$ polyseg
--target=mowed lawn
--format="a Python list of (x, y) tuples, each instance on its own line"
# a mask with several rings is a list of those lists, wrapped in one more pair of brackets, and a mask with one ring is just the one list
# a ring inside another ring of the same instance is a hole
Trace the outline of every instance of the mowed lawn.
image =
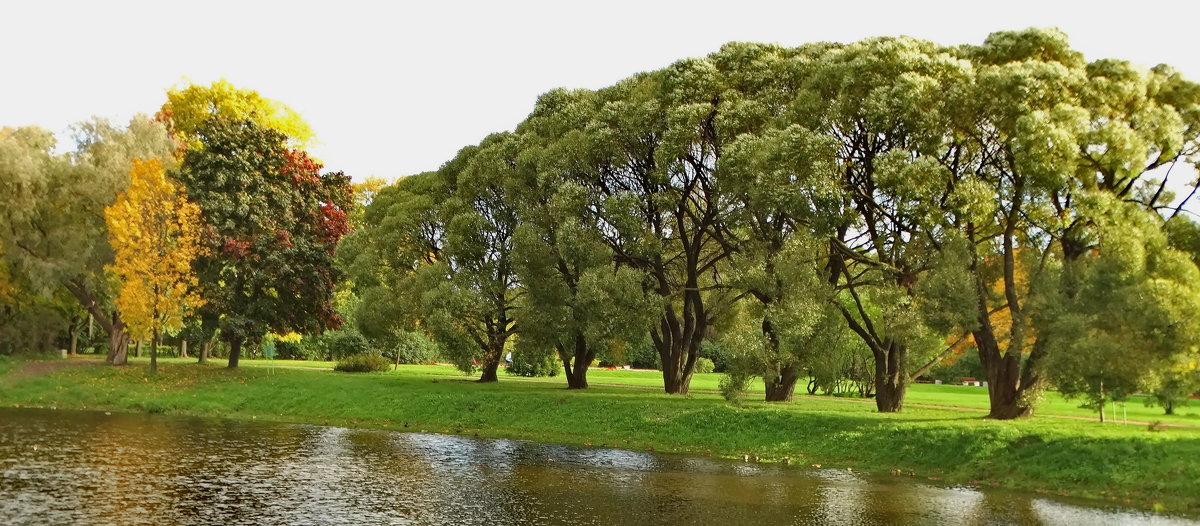
[[(912, 407), (923, 405), (973, 409), (985, 412), (989, 405), (987, 389), (982, 387), (955, 385), (912, 384), (905, 401)], [(1128, 401), (1109, 406), (1106, 410), (1106, 419), (1112, 419), (1114, 408), (1116, 412), (1116, 422), (1160, 422), (1175, 425), (1200, 427), (1200, 400), (1192, 400), (1188, 405), (1177, 407), (1175, 415), (1165, 415), (1163, 409), (1155, 405), (1147, 405), (1148, 397), (1136, 397)], [(623, 386), (661, 389), (662, 377), (660, 371), (593, 368), (588, 373), (589, 383), (594, 386)], [(1051, 390), (1044, 395), (1036, 410), (1037, 414), (1045, 416), (1064, 416), (1086, 418), (1098, 418), (1097, 410), (1079, 407), (1083, 400), (1069, 400)], [(336, 362), (328, 361), (273, 360), (243, 359), (240, 364), (247, 367), (332, 369)], [(384, 374), (423, 375), (471, 378), (451, 365), (401, 365), (398, 370)], [(721, 373), (695, 374), (690, 387), (693, 392), (717, 392)], [(871, 400), (822, 396), (811, 397), (805, 394), (806, 378), (797, 384), (797, 401), (814, 398), (852, 403), (874, 404)], [(504, 375), (501, 370), (500, 382), (531, 381), (565, 385), (565, 380), (561, 375), (556, 377), (530, 378)], [(754, 381), (747, 399), (754, 399), (765, 391), (762, 382)], [(196, 359), (160, 358), (160, 363), (193, 363)], [(149, 358), (130, 358), (133, 364), (148, 364)], [(225, 364), (225, 359), (212, 359), (213, 364)]]

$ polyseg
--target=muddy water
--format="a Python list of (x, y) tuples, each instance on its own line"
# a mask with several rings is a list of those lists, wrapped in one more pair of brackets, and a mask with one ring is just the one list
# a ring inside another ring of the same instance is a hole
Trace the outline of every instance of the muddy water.
[(1200, 524), (1186, 519), (1091, 507), (1019, 493), (930, 486), (907, 479), (873, 478), (841, 471), (752, 464), (683, 456), (465, 437), (211, 419), (0, 408), (0, 524), (612, 524), (629, 525), (652, 524), (851, 524)]

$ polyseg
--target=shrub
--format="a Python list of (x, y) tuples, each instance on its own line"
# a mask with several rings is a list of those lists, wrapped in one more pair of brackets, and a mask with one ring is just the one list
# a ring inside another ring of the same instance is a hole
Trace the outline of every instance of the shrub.
[(389, 368), (390, 364), (384, 357), (377, 355), (364, 353), (347, 356), (338, 361), (334, 368), (336, 371), (349, 372), (380, 372), (385, 371)]
[(506, 373), (510, 375), (530, 377), (556, 376), (560, 371), (560, 363), (554, 353), (548, 353), (526, 350), (522, 350), (513, 353), (513, 362), (506, 368)]
[(713, 360), (701, 357), (697, 359), (694, 368), (694, 373), (699, 373), (701, 374), (714, 372), (715, 366)]
[(753, 377), (742, 373), (735, 372), (723, 374), (719, 382), (719, 388), (723, 397), (730, 403), (736, 406), (741, 406), (746, 392)]

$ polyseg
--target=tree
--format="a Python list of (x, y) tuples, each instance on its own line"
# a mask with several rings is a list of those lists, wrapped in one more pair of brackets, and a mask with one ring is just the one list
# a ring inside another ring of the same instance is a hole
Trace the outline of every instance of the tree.
[(734, 295), (722, 286), (718, 268), (733, 250), (723, 237), (726, 207), (717, 190), (715, 174), (722, 137), (718, 134), (719, 84), (712, 63), (699, 59), (681, 61), (662, 71), (635, 76), (596, 93), (576, 92), (570, 111), (579, 112), (578, 123), (585, 124), (562, 136), (565, 148), (573, 148), (567, 176), (585, 191), (587, 228), (594, 229), (612, 251), (617, 265), (641, 273), (646, 292), (656, 295), (662, 312), (649, 333), (663, 363), (664, 390), (670, 394), (686, 394), (702, 341), (713, 334), (714, 323), (731, 307)]
[(151, 372), (157, 372), (157, 348), (160, 332), (173, 333), (182, 328), (185, 315), (203, 303), (196, 291), (197, 281), (191, 264), (201, 253), (199, 208), (188, 200), (179, 185), (167, 177), (160, 161), (135, 159), (132, 164), (130, 185), (104, 212), (110, 240), (115, 253), (114, 270), (122, 282), (116, 302), (133, 336), (141, 340), (151, 338)]
[(435, 171), (402, 178), (392, 185), (382, 188), (362, 210), (355, 230), (347, 235), (338, 252), (340, 265), (347, 270), (355, 291), (361, 299), (353, 317), (361, 333), (373, 341), (388, 341), (408, 332), (427, 330), (420, 324), (425, 315), (422, 296), (425, 291), (417, 273), (421, 268), (440, 262), (445, 245), (445, 229), (437, 207), (448, 197), (448, 191), (443, 178)]
[(761, 353), (753, 360), (755, 372), (764, 378), (766, 401), (791, 401), (796, 383), (817, 353), (830, 353), (844, 331), (831, 321), (841, 322), (834, 286), (837, 276), (830, 276), (826, 268), (832, 226), (838, 223), (841, 199), (833, 180), (833, 149), (830, 141), (806, 129), (796, 126), (780, 130), (771, 130), (760, 136), (743, 135), (729, 147), (721, 180), (738, 204), (740, 212), (732, 222), (740, 236), (737, 252), (730, 259), (729, 281), (734, 289), (745, 291), (757, 304), (745, 310), (755, 318), (762, 337)]
[(542, 96), (531, 117), (518, 128), (521, 151), (508, 187), (515, 202), (520, 223), (514, 236), (514, 266), (525, 293), (519, 305), (522, 334), (517, 349), (527, 355), (554, 351), (565, 373), (569, 389), (587, 389), (587, 369), (605, 351), (644, 339), (658, 302), (644, 292), (641, 272), (615, 265), (614, 253), (595, 228), (589, 228), (588, 190), (573, 179), (572, 169), (574, 148), (582, 146), (578, 134), (565, 138), (559, 135), (583, 124), (573, 119), (574, 97), (586, 94), (554, 91)]
[(1175, 360), (1162, 365), (1155, 370), (1147, 383), (1151, 386), (1150, 391), (1153, 401), (1163, 408), (1166, 415), (1174, 415), (1176, 408), (1185, 405), (1192, 396), (1200, 392), (1200, 358), (1191, 352), (1191, 355), (1177, 356)]
[(229, 367), (237, 367), (243, 343), (256, 344), (267, 332), (311, 334), (338, 327), (343, 323), (331, 303), (340, 272), (333, 265), (337, 243), (349, 230), (347, 211), (352, 208), (349, 178), (339, 172), (320, 174), (321, 166), (301, 151), (288, 148), (285, 135), (250, 121), (237, 121), (214, 115), (195, 131), (203, 147), (186, 150), (176, 178), (185, 184), (189, 197), (199, 206), (206, 226), (206, 253), (195, 261), (205, 305), (200, 313), (219, 320), (222, 337), (230, 344)]
[(45, 299), (54, 297), (57, 290), (67, 290), (109, 335), (107, 362), (116, 365), (124, 364), (129, 337), (119, 312), (111, 307), (105, 268), (112, 263), (112, 252), (107, 240), (103, 211), (128, 184), (130, 163), (133, 158), (160, 159), (168, 167), (174, 162), (175, 145), (161, 125), (138, 115), (123, 130), (99, 118), (74, 127), (76, 147), (72, 153), (61, 155), (53, 154), (54, 140), (51, 133), (34, 128), (4, 129), (0, 134), (0, 239), (4, 246), (4, 257), (26, 290)]
[(185, 147), (196, 147), (203, 143), (199, 132), (209, 118), (217, 114), (232, 121), (248, 120), (259, 126), (281, 132), (292, 145), (302, 149), (313, 140), (314, 134), (311, 128), (296, 111), (277, 101), (263, 97), (255, 91), (236, 87), (226, 80), (222, 79), (205, 86), (192, 84), (182, 88), (178, 87), (167, 90), (167, 101), (156, 116)]
[(518, 332), (517, 303), (521, 294), (513, 263), (513, 241), (518, 222), (514, 205), (505, 183), (512, 169), (516, 143), (512, 134), (492, 134), (478, 146), (465, 148), (437, 172), (450, 195), (438, 209), (445, 234), (445, 244), (434, 264), (421, 267), (418, 278), (429, 285), (422, 297), (429, 329), (443, 344), (448, 354), (463, 371), (482, 370), (479, 382), (498, 381), (497, 370), (509, 339)]
[[(976, 66), (975, 79), (956, 108), (950, 154), (943, 157), (943, 165), (951, 175), (947, 185), (959, 189), (960, 197), (950, 203), (945, 229), (960, 232), (972, 248), (966, 264), (973, 277), (977, 305), (973, 321), (967, 322), (988, 377), (992, 418), (1008, 419), (1031, 415), (1040, 391), (1047, 387), (1045, 363), (1052, 349), (1064, 348), (1052, 329), (1040, 326), (1038, 312), (1026, 304), (1033, 290), (1055, 290), (1065, 298), (1073, 298), (1084, 284), (1055, 268), (1069, 268), (1096, 248), (1095, 218), (1085, 215), (1101, 209), (1079, 205), (1102, 193), (1157, 209), (1165, 197), (1160, 186), (1147, 175), (1151, 170), (1173, 164), (1195, 149), (1195, 88), (1159, 67), (1147, 78), (1121, 62), (1103, 60), (1087, 65), (1062, 34), (1052, 29), (994, 33), (981, 46), (962, 49)], [(990, 321), (996, 310), (1007, 310), (1008, 327), (997, 327)], [(1036, 287), (1028, 287), (1017, 278), (1023, 272)], [(995, 291), (988, 285), (999, 282), (1004, 285)]]
[[(1169, 248), (1158, 216), (1142, 208), (1115, 200), (1112, 196), (1100, 192), (1093, 200), (1075, 205), (1098, 209), (1087, 213), (1093, 220), (1088, 237), (1096, 240), (1096, 250), (1066, 262), (1058, 271), (1062, 280), (1074, 284), (1068, 287), (1041, 287), (1030, 308), (1035, 308), (1039, 331), (1054, 335), (1047, 340), (1047, 370), (1054, 385), (1066, 396), (1083, 397), (1102, 414), (1106, 399), (1122, 399), (1136, 392), (1153, 391), (1156, 375), (1195, 360), (1195, 351), (1200, 341), (1200, 272), (1187, 255)], [(1171, 389), (1170, 378), (1161, 386)]]
[(939, 161), (945, 157), (948, 109), (954, 107), (957, 95), (970, 78), (970, 66), (954, 57), (951, 50), (926, 42), (903, 37), (870, 39), (827, 52), (809, 76), (790, 111), (791, 122), (834, 141), (841, 201), (825, 207), (829, 228), (826, 273), (840, 292), (836, 304), (846, 323), (871, 351), (875, 368), (875, 400), (879, 412), (900, 411), (909, 381), (913, 356), (932, 352), (943, 335), (924, 318), (922, 283), (933, 268), (940, 244), (947, 242), (937, 227), (942, 215), (941, 207), (953, 194)]

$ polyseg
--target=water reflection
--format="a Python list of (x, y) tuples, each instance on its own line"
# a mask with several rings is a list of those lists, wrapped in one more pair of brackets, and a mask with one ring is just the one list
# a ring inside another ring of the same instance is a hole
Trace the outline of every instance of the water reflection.
[(626, 524), (1124, 524), (1199, 524), (1188, 520), (1082, 507), (1020, 494), (935, 487), (906, 480), (874, 479), (843, 470), (819, 470), (597, 448), (582, 448), (517, 441), (207, 419), (74, 412), (0, 409), (0, 519), (13, 524)]

